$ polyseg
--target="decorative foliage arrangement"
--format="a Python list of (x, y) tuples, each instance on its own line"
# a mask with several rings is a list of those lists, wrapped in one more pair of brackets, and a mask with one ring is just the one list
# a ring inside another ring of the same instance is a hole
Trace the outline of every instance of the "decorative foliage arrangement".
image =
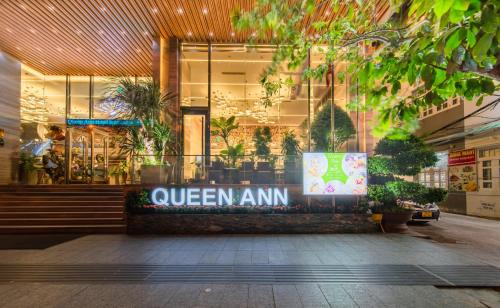
[(238, 158), (244, 155), (244, 143), (239, 143), (234, 146), (230, 144), (229, 140), (231, 133), (240, 127), (236, 120), (235, 116), (232, 116), (228, 118), (223, 117), (217, 118), (213, 118), (210, 122), (212, 130), (211, 132), (212, 136), (218, 136), (222, 138), (227, 148), (221, 151), (221, 155), (224, 159), (227, 167), (231, 168), (235, 168)]
[(343, 146), (356, 132), (355, 128), (348, 114), (341, 108), (335, 105), (334, 112), (334, 138), (332, 141), (331, 118), (331, 104), (327, 103), (319, 110), (311, 124), (311, 138), (314, 143), (313, 145), (314, 151), (321, 152), (338, 152)]
[(298, 156), (301, 155), (302, 151), (300, 147), (300, 144), (293, 131), (288, 130), (282, 133), (282, 141), (281, 145), (282, 149), (281, 151), (282, 153), (285, 157), (285, 163), (294, 161), (293, 162), (297, 161)]
[(168, 104), (176, 97), (170, 93), (162, 94), (159, 84), (150, 79), (145, 82), (137, 83), (129, 78), (121, 78), (117, 87), (108, 93), (107, 100), (111, 100), (121, 107), (121, 112), (118, 116), (128, 119), (138, 119), (141, 123), (141, 128), (133, 127), (127, 128), (127, 132), (126, 136), (122, 138), (120, 146), (121, 152), (131, 157), (139, 155), (148, 155), (147, 163), (154, 164), (164, 164), (165, 155), (175, 153), (174, 135), (171, 128), (164, 119), (169, 120), (167, 111)]
[(446, 196), (446, 190), (437, 188), (428, 188), (418, 183), (408, 182), (397, 177), (398, 176), (413, 176), (418, 174), (422, 168), (431, 167), (436, 163), (437, 159), (435, 153), (418, 138), (411, 135), (404, 140), (392, 140), (387, 137), (379, 141), (375, 149), (375, 155), (369, 158), (368, 165), (368, 171), (370, 175), (370, 185), (368, 185), (368, 195), (369, 199), (376, 202), (379, 206), (374, 211), (385, 212), (398, 212), (407, 210), (402, 205), (402, 201), (411, 201), (423, 204), (442, 201)]
[[(236, 30), (252, 33), (250, 40), (254, 41), (264, 37), (277, 46), (272, 62), (261, 76), (261, 84), (265, 87), (267, 97), (271, 97), (289, 82), (277, 77), (278, 69), (284, 62), (291, 69), (302, 67), (307, 60), (309, 51), (314, 46), (323, 46), (316, 49), (318, 53), (324, 54), (324, 63), (304, 70), (302, 78), (319, 80), (331, 70), (336, 61), (346, 61), (348, 78), (357, 81), (350, 83), (367, 99), (351, 103), (361, 110), (375, 110), (378, 122), (376, 132), (402, 138), (418, 127), (418, 116), (421, 111), (433, 105), (438, 106), (450, 98), (461, 96), (481, 104), (484, 96), (493, 94), (500, 87), (494, 83), (500, 81), (500, 5), (497, 0), (426, 0), (412, 1), (398, 0), (389, 2), (394, 13), (390, 19), (380, 24), (376, 18), (378, 1), (358, 0), (301, 0), (292, 2), (279, 0), (260, 0), (248, 11), (236, 10), (231, 17)], [(324, 10), (330, 12), (329, 16), (319, 17)], [(346, 75), (337, 75), (342, 80)]]

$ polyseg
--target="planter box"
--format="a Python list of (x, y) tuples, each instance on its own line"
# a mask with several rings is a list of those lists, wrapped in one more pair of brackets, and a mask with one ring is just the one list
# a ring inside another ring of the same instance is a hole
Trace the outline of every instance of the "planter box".
[(167, 167), (162, 165), (143, 165), (141, 168), (141, 183), (144, 184), (164, 184), (168, 183), (168, 176)]
[(322, 213), (300, 214), (164, 214), (159, 213), (155, 214), (128, 214), (128, 234), (196, 234), (219, 233), (253, 234), (298, 233), (367, 233), (378, 232), (378, 228), (369, 215), (361, 214), (326, 214)]

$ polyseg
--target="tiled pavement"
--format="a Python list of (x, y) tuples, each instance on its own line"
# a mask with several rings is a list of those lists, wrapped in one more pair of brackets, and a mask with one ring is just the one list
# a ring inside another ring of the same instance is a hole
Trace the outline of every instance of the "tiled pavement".
[[(385, 234), (369, 234), (357, 235), (344, 234), (340, 235), (236, 235), (214, 236), (142, 236), (132, 237), (124, 235), (91, 235), (42, 250), (0, 250), (0, 264), (115, 264), (214, 265), (349, 265), (392, 264), (447, 265), (491, 265), (500, 267), (500, 254), (484, 254), (466, 245), (455, 244), (447, 245), (405, 235)], [(316, 283), (289, 285), (285, 284), (268, 285), (238, 284), (136, 284), (103, 283), (99, 284), (69, 283), (14, 283), (0, 284), (0, 307), (227, 307), (441, 307), (485, 307), (481, 301), (492, 307), (500, 306), (500, 299), (494, 290), (467, 290), (439, 289), (432, 286), (401, 286), (358, 284), (326, 284)]]

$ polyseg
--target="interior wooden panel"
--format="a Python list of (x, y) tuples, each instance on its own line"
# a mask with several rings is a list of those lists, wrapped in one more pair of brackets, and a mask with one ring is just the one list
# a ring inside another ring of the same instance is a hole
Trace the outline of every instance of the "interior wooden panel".
[[(245, 42), (250, 33), (235, 33), (231, 26), (230, 17), (232, 11), (237, 7), (250, 10), (254, 0), (62, 0), (58, 1), (44, 0), (0, 0), (0, 49), (12, 55), (45, 74), (100, 75), (151, 75), (152, 56), (151, 49), (153, 37), (176, 37), (186, 42), (212, 41), (217, 42)], [(315, 18), (328, 20), (336, 17), (327, 6), (323, 6)], [(376, 15), (378, 20), (388, 9), (388, 0), (376, 0), (378, 11)], [(305, 20), (306, 25), (311, 20)]]

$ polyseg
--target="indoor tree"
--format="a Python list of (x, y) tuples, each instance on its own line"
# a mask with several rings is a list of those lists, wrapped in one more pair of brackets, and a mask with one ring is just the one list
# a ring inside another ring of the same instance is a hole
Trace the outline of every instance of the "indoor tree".
[(244, 156), (244, 147), (243, 143), (239, 143), (233, 146), (228, 139), (233, 131), (239, 128), (239, 125), (236, 121), (235, 115), (230, 117), (228, 118), (223, 117), (215, 118), (210, 119), (211, 130), (211, 135), (221, 137), (224, 142), (227, 148), (221, 151), (221, 156), (225, 159), (227, 167), (231, 168), (235, 168), (238, 157)]
[[(451, 97), (461, 96), (480, 104), (484, 96), (493, 94), (498, 87), (494, 82), (500, 80), (500, 32), (500, 5), (498, 0), (391, 0), (389, 11), (393, 13), (390, 18), (381, 22), (376, 19), (379, 1), (365, 0), (304, 0), (294, 1), (270, 0), (258, 0), (249, 11), (237, 10), (232, 15), (233, 24), (236, 30), (250, 32), (252, 41), (263, 39), (277, 46), (272, 62), (262, 74), (260, 83), (265, 87), (267, 97), (271, 97), (289, 82), (277, 78), (278, 68), (285, 62), (290, 69), (302, 67), (308, 58), (309, 50), (314, 46), (320, 46), (317, 51), (325, 55), (324, 62), (313, 68), (306, 68), (303, 72), (303, 79), (311, 78), (319, 80), (326, 74), (333, 71), (336, 61), (345, 61), (347, 65), (346, 71), (359, 94), (364, 95), (365, 100), (355, 100), (349, 105), (360, 110), (375, 110), (377, 123), (375, 131), (381, 134), (390, 134), (394, 137), (403, 137), (417, 128), (419, 112), (433, 105), (439, 105)], [(346, 77), (342, 73), (338, 79)], [(331, 14), (322, 14), (325, 10)]]
[(348, 114), (341, 108), (335, 105), (334, 112), (334, 121), (333, 140), (332, 138), (331, 104), (327, 103), (319, 110), (311, 124), (311, 140), (314, 142), (313, 147), (314, 151), (323, 152), (331, 151), (335, 152), (339, 151), (348, 140), (355, 135), (356, 131), (354, 126)]

